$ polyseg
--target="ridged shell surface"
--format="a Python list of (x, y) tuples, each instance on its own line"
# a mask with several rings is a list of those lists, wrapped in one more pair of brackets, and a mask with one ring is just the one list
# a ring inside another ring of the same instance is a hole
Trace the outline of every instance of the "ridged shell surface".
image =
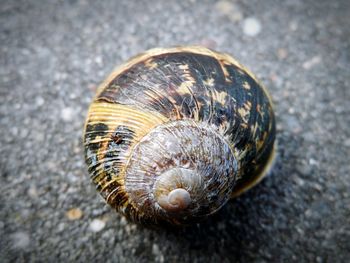
[[(192, 159), (203, 154), (203, 160), (192, 169), (203, 170), (207, 167), (220, 183), (216, 184), (208, 179), (202, 187), (204, 191), (214, 191), (206, 197), (192, 194), (192, 203), (196, 198), (206, 205), (202, 208), (187, 204), (198, 217), (214, 212), (222, 206), (227, 200), (226, 196), (235, 196), (250, 188), (263, 177), (270, 165), (274, 154), (275, 122), (271, 99), (266, 90), (252, 73), (230, 56), (200, 47), (179, 47), (167, 49), (153, 49), (133, 58), (113, 72), (100, 86), (96, 96), (90, 107), (86, 123), (84, 136), (85, 154), (90, 175), (98, 190), (110, 205), (131, 219), (142, 222), (152, 222), (165, 221), (175, 224), (181, 224), (191, 220), (191, 216), (187, 213), (168, 214), (162, 211), (162, 204), (155, 206), (156, 201), (149, 201), (148, 196), (158, 192), (154, 190), (156, 177), (167, 170), (163, 167), (179, 165), (188, 169), (185, 162), (190, 160), (188, 167), (196, 161)], [(157, 156), (158, 148), (168, 141), (176, 140), (179, 136), (185, 138), (174, 144), (179, 147), (179, 153), (188, 144), (203, 140), (199, 146), (187, 150), (188, 159), (180, 157), (175, 153), (171, 155), (169, 150), (164, 150), (170, 156), (162, 161)], [(149, 190), (142, 191), (141, 187), (134, 187), (133, 183), (138, 180)], [(152, 146), (152, 141), (164, 135), (163, 142)], [(206, 160), (217, 156), (226, 156), (219, 160)], [(211, 154), (205, 150), (211, 148), (215, 154)], [(164, 129), (157, 136), (157, 129)], [(225, 174), (225, 179), (221, 178), (219, 174)], [(147, 207), (154, 212), (144, 211)], [(187, 173), (184, 169), (178, 173)], [(196, 152), (192, 149), (203, 149)]]

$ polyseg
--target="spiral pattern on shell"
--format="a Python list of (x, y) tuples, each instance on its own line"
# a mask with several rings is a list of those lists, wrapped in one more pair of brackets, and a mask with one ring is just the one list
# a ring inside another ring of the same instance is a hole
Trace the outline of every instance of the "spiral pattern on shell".
[(84, 140), (86, 160), (91, 177), (98, 190), (110, 205), (134, 221), (152, 224), (156, 223), (185, 224), (196, 221), (220, 209), (228, 200), (255, 185), (266, 173), (274, 156), (275, 120), (270, 98), (266, 90), (259, 82), (254, 75), (230, 56), (200, 47), (179, 47), (167, 49), (152, 49), (132, 59), (114, 71), (106, 81), (102, 83), (93, 102), (90, 107), (85, 127)]

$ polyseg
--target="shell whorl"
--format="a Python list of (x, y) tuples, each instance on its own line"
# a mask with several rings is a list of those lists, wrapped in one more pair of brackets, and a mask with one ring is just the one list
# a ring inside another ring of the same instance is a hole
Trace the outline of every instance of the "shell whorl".
[(181, 220), (186, 217), (201, 217), (215, 212), (229, 200), (238, 169), (236, 160), (227, 142), (215, 129), (215, 127), (197, 123), (192, 120), (182, 120), (171, 122), (158, 126), (143, 138), (135, 147), (127, 165), (125, 179), (125, 189), (133, 203), (144, 216), (151, 218), (159, 218), (168, 221)]
[(203, 184), (200, 175), (196, 171), (184, 168), (179, 168), (175, 167), (177, 168), (172, 168), (166, 171), (158, 177), (154, 185), (153, 194), (157, 203), (167, 212), (180, 212), (188, 208), (194, 198), (192, 193), (199, 190), (203, 190)]

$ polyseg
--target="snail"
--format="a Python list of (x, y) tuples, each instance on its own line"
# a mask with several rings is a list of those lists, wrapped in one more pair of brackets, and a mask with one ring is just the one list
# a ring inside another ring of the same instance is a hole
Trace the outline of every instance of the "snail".
[(200, 221), (218, 210), (229, 200), (239, 195), (258, 183), (267, 173), (271, 166), (275, 151), (275, 120), (271, 98), (268, 92), (252, 73), (229, 55), (198, 46), (152, 49), (134, 57), (114, 71), (99, 87), (95, 98), (90, 106), (85, 126), (84, 137), (85, 158), (90, 176), (97, 189), (108, 204), (131, 220), (146, 224), (159, 224), (184, 225)]

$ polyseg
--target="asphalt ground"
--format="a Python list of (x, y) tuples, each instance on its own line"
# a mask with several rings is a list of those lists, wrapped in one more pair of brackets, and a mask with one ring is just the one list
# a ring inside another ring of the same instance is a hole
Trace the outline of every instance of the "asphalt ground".
[[(129, 1), (34, 1), (4, 1), (0, 2), (0, 174), (0, 262), (93, 262), (240, 262), (348, 262), (350, 255), (350, 62), (350, 1), (344, 1), (259, 0), (249, 1)], [(86, 113), (97, 86), (115, 67), (131, 56), (150, 48), (199, 44), (232, 54), (255, 73), (270, 90), (276, 107), (279, 149), (275, 165), (269, 176), (259, 185), (237, 199), (229, 202), (219, 213), (202, 223), (182, 230), (150, 229), (130, 223), (107, 206), (91, 184), (83, 158), (82, 133)]]

